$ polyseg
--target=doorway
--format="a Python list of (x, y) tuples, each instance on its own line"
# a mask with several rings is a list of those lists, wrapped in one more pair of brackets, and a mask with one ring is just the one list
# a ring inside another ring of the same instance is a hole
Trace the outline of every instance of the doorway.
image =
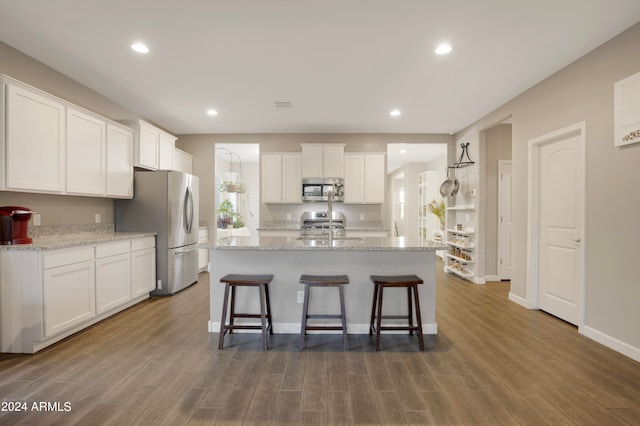
[(252, 144), (216, 143), (215, 197), (217, 222), (216, 229), (217, 238), (231, 235), (244, 236), (257, 235), (259, 220), (259, 144)]
[(499, 176), (498, 189), (498, 274), (500, 280), (510, 280), (512, 267), (511, 259), (512, 245), (512, 233), (513, 221), (512, 214), (511, 193), (512, 161), (500, 160), (498, 163), (498, 174)]
[(584, 262), (585, 184), (585, 122), (576, 124), (536, 138), (529, 141), (529, 171), (528, 208), (529, 212), (528, 235), (529, 246), (528, 259), (528, 296), (531, 307), (536, 307), (579, 327), (583, 324), (584, 300)]

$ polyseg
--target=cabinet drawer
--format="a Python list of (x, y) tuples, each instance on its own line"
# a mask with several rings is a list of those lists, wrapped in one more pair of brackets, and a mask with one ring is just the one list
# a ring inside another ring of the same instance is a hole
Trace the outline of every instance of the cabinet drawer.
[(148, 237), (136, 238), (131, 241), (131, 250), (134, 251), (155, 247), (155, 237), (151, 236)]
[(124, 241), (120, 241), (102, 244), (95, 246), (95, 254), (96, 258), (102, 258), (130, 252), (130, 240), (126, 240)]
[(89, 246), (79, 247), (48, 251), (43, 254), (43, 268), (45, 269), (87, 261), (94, 259), (94, 246)]

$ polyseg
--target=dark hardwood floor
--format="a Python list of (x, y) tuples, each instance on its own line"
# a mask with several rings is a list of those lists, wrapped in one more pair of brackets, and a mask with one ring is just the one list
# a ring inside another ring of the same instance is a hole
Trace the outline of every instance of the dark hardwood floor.
[(9, 402), (26, 402), (27, 412), (0, 411), (0, 424), (82, 425), (301, 424), (376, 424), (591, 425), (640, 424), (640, 364), (578, 334), (576, 328), (540, 311), (530, 311), (506, 300), (510, 284), (497, 282), (479, 286), (443, 273), (439, 264), (437, 280), (437, 336), (425, 336), (425, 352), (419, 352), (417, 341), (407, 335), (382, 335), (382, 351), (375, 353), (373, 340), (365, 335), (350, 335), (350, 352), (343, 352), (341, 335), (312, 335), (307, 338), (305, 352), (296, 351), (297, 335), (273, 335), (268, 353), (261, 350), (261, 340), (258, 334), (235, 334), (226, 338), (224, 351), (217, 350), (217, 334), (207, 333), (209, 305), (207, 274), (201, 274), (199, 283), (175, 296), (149, 300), (34, 355), (0, 355), (0, 399), (4, 410), (11, 408)]

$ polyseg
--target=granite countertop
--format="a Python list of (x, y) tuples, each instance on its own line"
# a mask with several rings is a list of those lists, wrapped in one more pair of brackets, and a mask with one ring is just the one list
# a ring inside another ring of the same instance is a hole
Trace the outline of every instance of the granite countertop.
[(0, 250), (49, 250), (96, 244), (149, 236), (155, 236), (157, 233), (149, 232), (118, 232), (106, 233), (80, 232), (61, 235), (54, 235), (38, 237), (33, 237), (33, 243), (29, 244), (5, 245), (0, 245)]
[[(384, 232), (388, 232), (389, 228), (384, 228), (380, 222), (356, 221), (352, 222), (348, 221), (345, 227), (345, 231), (361, 231)], [(259, 231), (300, 231), (300, 223), (296, 221), (273, 221), (271, 222), (267, 222), (257, 229)]]
[(359, 251), (431, 251), (447, 249), (446, 245), (433, 241), (423, 241), (419, 239), (410, 239), (403, 237), (379, 237), (335, 239), (333, 246), (329, 246), (328, 241), (320, 239), (316, 240), (300, 239), (293, 237), (265, 237), (254, 236), (250, 237), (227, 237), (199, 244), (198, 247), (204, 249), (229, 250), (279, 250), (283, 251), (326, 250)]

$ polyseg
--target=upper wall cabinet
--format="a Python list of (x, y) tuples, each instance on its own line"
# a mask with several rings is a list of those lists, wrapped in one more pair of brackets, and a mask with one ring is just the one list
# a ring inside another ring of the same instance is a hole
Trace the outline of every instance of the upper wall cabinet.
[(106, 125), (105, 121), (74, 108), (67, 108), (67, 135), (66, 158), (66, 190), (68, 194), (87, 195), (104, 195), (106, 179)]
[(123, 121), (123, 123), (133, 127), (135, 131), (134, 144), (134, 166), (150, 170), (173, 170), (175, 142), (177, 138), (150, 124), (142, 120), (136, 121)]
[(299, 204), (302, 202), (301, 195), (302, 191), (301, 162), (301, 155), (298, 153), (271, 153), (262, 155), (261, 172), (262, 198), (262, 202), (268, 204)]
[(133, 130), (111, 124), (107, 124), (106, 153), (106, 195), (113, 198), (133, 198)]
[(385, 153), (348, 153), (344, 155), (345, 160), (344, 197), (344, 204), (382, 204), (385, 200), (385, 179), (386, 175), (385, 164)]
[(16, 84), (10, 84), (3, 78), (2, 88), (3, 92), (4, 120), (0, 120), (6, 126), (0, 134), (5, 136), (2, 140), (2, 144), (0, 165), (3, 169), (1, 175), (1, 189), (17, 191), (53, 193), (65, 193), (65, 105), (55, 98), (35, 89)]
[(302, 150), (302, 178), (344, 178), (344, 148), (345, 144), (301, 144)]
[(2, 146), (0, 150), (0, 190), (125, 198), (132, 198), (133, 178), (132, 147), (133, 130), (123, 125), (46, 93), (6, 76), (2, 76), (1, 81), (4, 102), (0, 102), (3, 109), (0, 122), (0, 139)]

